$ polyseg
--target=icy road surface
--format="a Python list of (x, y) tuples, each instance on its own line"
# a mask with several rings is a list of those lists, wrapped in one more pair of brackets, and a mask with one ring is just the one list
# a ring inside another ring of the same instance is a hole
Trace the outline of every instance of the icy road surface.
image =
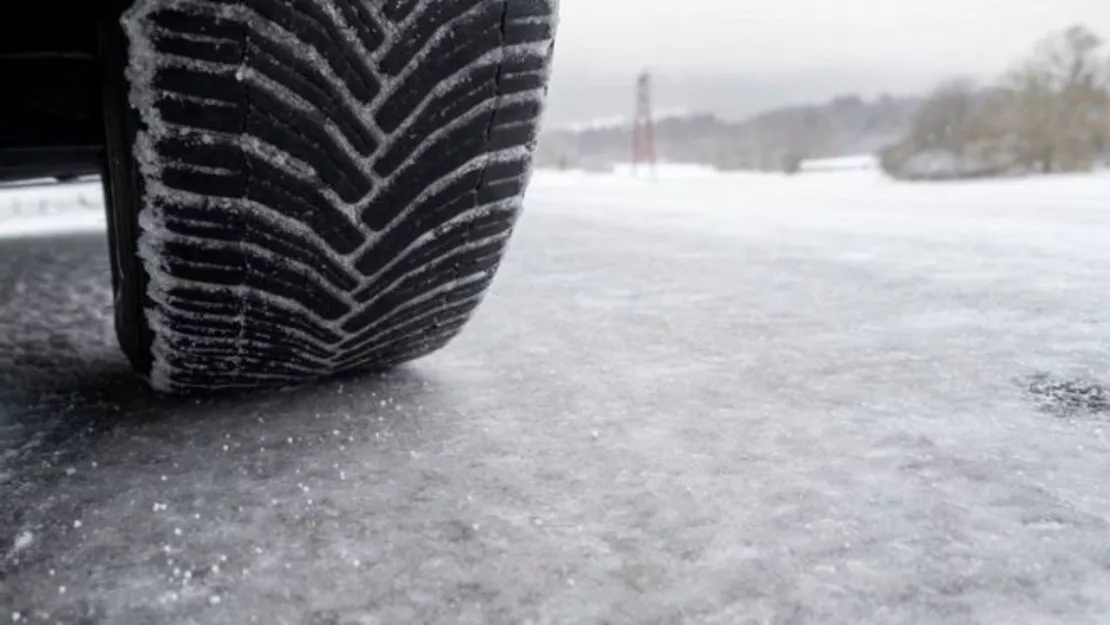
[(108, 262), (100, 231), (0, 240), (0, 622), (373, 625), (435, 623), (483, 624), (1080, 624), (1110, 622), (1110, 413), (1097, 385), (1110, 377), (1110, 176), (944, 185), (896, 185), (865, 174), (814, 174), (791, 178), (667, 173), (661, 181), (540, 172), (509, 258), (476, 320), (449, 350), (381, 378), (350, 377), (309, 388), (197, 403), (155, 398), (131, 379), (111, 337)]

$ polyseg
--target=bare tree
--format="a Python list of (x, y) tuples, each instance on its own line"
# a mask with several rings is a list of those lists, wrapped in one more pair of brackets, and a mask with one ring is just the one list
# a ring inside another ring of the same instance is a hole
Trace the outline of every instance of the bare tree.
[(913, 140), (918, 148), (943, 150), (961, 162), (966, 158), (970, 143), (974, 137), (979, 114), (979, 105), (976, 85), (969, 79), (954, 79), (941, 84), (922, 106), (915, 121), (913, 131)]
[(1073, 26), (1042, 39), (1026, 61), (1005, 76), (1000, 85), (982, 89), (965, 80), (950, 81), (938, 87), (919, 109), (908, 137), (880, 153), (883, 168), (896, 177), (960, 177), (1002, 174), (1006, 172), (1046, 173), (1087, 170), (1110, 151), (1110, 58), (1102, 54), (1103, 39), (1083, 26)]
[(1099, 36), (1082, 26), (1072, 26), (1039, 42), (1031, 58), (1021, 67), (1009, 75), (1004, 83), (1009, 89), (1009, 110), (1004, 113), (1014, 126), (1018, 162), (1029, 170), (1047, 173), (1088, 169), (1105, 146), (1107, 134), (1110, 78), (1110, 62), (1099, 54), (1104, 42)]
[(880, 153), (880, 163), (887, 172), (897, 177), (966, 177), (986, 174), (991, 167), (985, 161), (983, 143), (989, 135), (989, 127), (984, 118), (983, 106), (984, 102), (983, 92), (972, 80), (961, 78), (947, 81), (938, 86), (922, 104), (913, 120), (909, 135), (901, 142)]

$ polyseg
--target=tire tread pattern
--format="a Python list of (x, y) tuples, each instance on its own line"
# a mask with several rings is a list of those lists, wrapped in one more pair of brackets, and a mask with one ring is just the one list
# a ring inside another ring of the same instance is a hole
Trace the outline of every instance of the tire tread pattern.
[(150, 382), (163, 391), (242, 388), (299, 381), (355, 368), (384, 368), (431, 353), (455, 337), (478, 304), (496, 272), (518, 216), (531, 165), (551, 62), (558, 0), (149, 0), (137, 3), (122, 19), (130, 46), (130, 98), (141, 125), (134, 152), (141, 179), (139, 257), (149, 280), (145, 312), (152, 331)]

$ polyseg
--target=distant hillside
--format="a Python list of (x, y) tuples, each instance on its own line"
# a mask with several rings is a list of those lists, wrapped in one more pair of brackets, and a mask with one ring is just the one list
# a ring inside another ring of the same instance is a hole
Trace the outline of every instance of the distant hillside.
[[(710, 164), (723, 169), (779, 170), (790, 160), (876, 152), (904, 135), (911, 124), (920, 102), (918, 98), (881, 97), (869, 102), (855, 96), (841, 96), (821, 105), (778, 108), (738, 122), (730, 122), (713, 115), (672, 115), (656, 121), (657, 148), (661, 159), (677, 162)], [(631, 134), (629, 121), (616, 119), (604, 124), (582, 124), (575, 127), (552, 128), (542, 136), (539, 157), (541, 166), (577, 166), (629, 161)]]

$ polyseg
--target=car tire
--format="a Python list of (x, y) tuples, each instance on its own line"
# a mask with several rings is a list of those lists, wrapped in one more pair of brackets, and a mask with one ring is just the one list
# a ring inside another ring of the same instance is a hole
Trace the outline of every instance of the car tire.
[(116, 0), (101, 23), (107, 141), (105, 177), (119, 341), (132, 362), (157, 390), (173, 392), (245, 388), (293, 383), (349, 370), (385, 369), (440, 349), (459, 332), (487, 290), (507, 247), (528, 181), (552, 58), (557, 0), (139, 0)]

